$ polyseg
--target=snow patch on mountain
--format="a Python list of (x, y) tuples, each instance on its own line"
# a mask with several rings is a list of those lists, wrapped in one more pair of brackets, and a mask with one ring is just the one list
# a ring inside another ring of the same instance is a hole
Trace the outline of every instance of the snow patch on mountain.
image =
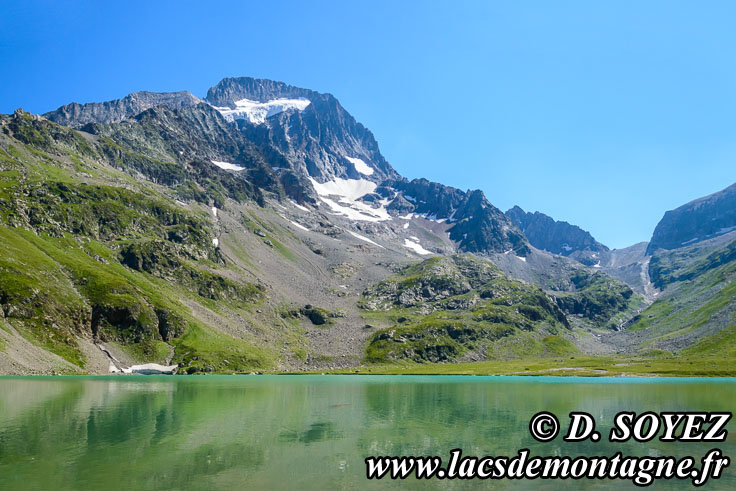
[(358, 239), (377, 246), (381, 248), (385, 248), (384, 247), (368, 238), (355, 232), (351, 231), (348, 230), (348, 234), (349, 233), (353, 236)]
[(362, 174), (368, 176), (372, 175), (374, 173), (374, 169), (368, 166), (362, 159), (358, 158), (348, 157), (346, 155), (346, 159), (350, 161), (354, 166), (357, 171)]
[(381, 207), (374, 208), (363, 202), (357, 200), (361, 197), (373, 192), (377, 186), (374, 182), (362, 179), (358, 180), (337, 178), (332, 181), (320, 183), (310, 177), (311, 182), (321, 201), (337, 214), (342, 215), (352, 220), (378, 222), (392, 219), (383, 202)]
[(306, 231), (309, 231), (309, 229), (298, 223), (294, 221), (290, 220), (290, 223), (299, 229)]
[(445, 218), (438, 218), (436, 214), (431, 215), (427, 213), (415, 213), (414, 212), (413, 217), (420, 218), (438, 223), (444, 223), (449, 219)]
[(231, 163), (220, 161), (214, 161), (213, 159), (212, 163), (218, 167), (222, 169), (227, 170), (239, 171), (244, 170), (244, 167), (239, 166)]
[(299, 204), (292, 200), (291, 199), (291, 203), (298, 209), (307, 212), (309, 212), (309, 209)]
[(227, 121), (232, 122), (239, 119), (246, 119), (255, 124), (263, 124), (267, 118), (288, 110), (297, 110), (302, 111), (310, 104), (309, 100), (301, 98), (294, 99), (281, 98), (265, 102), (260, 102), (247, 99), (242, 99), (235, 102), (235, 108), (213, 106)]
[(421, 246), (418, 242), (415, 242), (409, 239), (404, 239), (404, 246), (407, 248), (412, 250), (418, 254), (425, 255), (432, 254), (432, 252), (427, 250)]
[[(337, 215), (342, 215), (351, 220), (358, 221), (364, 221), (375, 222), (392, 220), (385, 208), (372, 208), (361, 202), (350, 202), (346, 204), (340, 204), (328, 198), (320, 196), (320, 200), (328, 206)], [(345, 203), (342, 199), (340, 203)]]
[(377, 183), (363, 179), (358, 180), (337, 178), (335, 180), (322, 183), (320, 183), (310, 177), (309, 179), (318, 195), (323, 196), (338, 196), (352, 202), (367, 194), (372, 193), (377, 187)]

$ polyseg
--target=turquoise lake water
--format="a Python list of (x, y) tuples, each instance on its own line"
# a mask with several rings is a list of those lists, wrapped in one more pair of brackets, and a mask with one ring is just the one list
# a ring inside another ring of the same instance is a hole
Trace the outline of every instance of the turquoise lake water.
[[(544, 481), (522, 482), (366, 480), (365, 458), (374, 455), (437, 455), (447, 459), (450, 449), (461, 448), (464, 455), (515, 455), (520, 448), (528, 448), (533, 455), (612, 455), (618, 451), (637, 456), (690, 455), (699, 458), (715, 446), (733, 459), (736, 455), (736, 425), (730, 422), (728, 439), (722, 443), (611, 443), (605, 438), (618, 411), (732, 411), (736, 405), (736, 379), (646, 379), (616, 378), (412, 376), (222, 376), (178, 377), (113, 376), (109, 377), (0, 377), (0, 489), (210, 489), (377, 489), (381, 488), (440, 489), (508, 488), (525, 489), (635, 488), (630, 482)], [(594, 416), (604, 437), (601, 442), (567, 443), (560, 437), (549, 443), (537, 443), (529, 433), (529, 420), (538, 411), (550, 411), (559, 417), (564, 429), (570, 411), (585, 411)], [(710, 482), (704, 489), (736, 489), (735, 462), (720, 480)], [(690, 482), (657, 482), (652, 489), (686, 488)]]

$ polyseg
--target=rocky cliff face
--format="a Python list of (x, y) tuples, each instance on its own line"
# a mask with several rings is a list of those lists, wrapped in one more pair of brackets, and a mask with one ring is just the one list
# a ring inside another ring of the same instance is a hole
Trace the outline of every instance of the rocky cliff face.
[(78, 128), (90, 123), (109, 123), (118, 122), (138, 114), (150, 108), (158, 106), (164, 106), (174, 109), (198, 104), (202, 101), (187, 91), (158, 93), (142, 91), (132, 93), (121, 99), (98, 103), (88, 103), (84, 104), (72, 103), (61, 107), (43, 115), (48, 119), (62, 125)]
[(572, 257), (587, 265), (594, 265), (599, 262), (600, 254), (609, 250), (606, 246), (598, 242), (586, 231), (565, 221), (557, 221), (541, 212), (526, 212), (518, 206), (514, 206), (505, 213), (511, 220), (524, 234), (533, 246), (552, 253)]
[(244, 134), (258, 145), (277, 149), (289, 162), (293, 169), (320, 182), (328, 181), (335, 178), (364, 179), (379, 182), (385, 179), (399, 177), (383, 156), (372, 133), (349, 114), (334, 96), (291, 86), (280, 82), (242, 77), (225, 79), (209, 90), (206, 100), (232, 118)]
[(692, 201), (673, 210), (667, 211), (655, 229), (646, 254), (651, 255), (659, 249), (674, 249), (685, 246), (736, 230), (736, 183), (718, 192)]
[(512, 252), (519, 257), (525, 257), (530, 251), (527, 240), (514, 224), (497, 208), (488, 201), (480, 190), (466, 192), (464, 201), (458, 208), (454, 216), (458, 223), (449, 230), (451, 239), (459, 243), (460, 249), (471, 252)]
[(260, 201), (264, 192), (289, 197), (300, 203), (314, 202), (310, 183), (288, 169), (278, 172), (273, 169), (278, 166), (277, 156), (263, 154), (259, 148), (241, 134), (233, 125), (229, 123), (210, 105), (201, 103), (172, 110), (163, 105), (148, 109), (133, 118), (117, 123), (105, 124), (95, 123), (84, 126), (83, 131), (108, 138), (118, 145), (162, 162), (176, 162), (182, 166), (161, 165), (153, 169), (149, 162), (136, 170), (158, 182), (181, 186), (194, 173), (199, 172), (220, 174), (215, 162), (238, 170), (223, 175), (229, 184), (224, 187), (233, 187), (230, 194), (245, 194)]
[(517, 255), (523, 257), (529, 253), (528, 241), (512, 222), (497, 208), (491, 204), (480, 190), (464, 192), (458, 189), (423, 179), (408, 180), (402, 179), (397, 181), (385, 181), (381, 187), (394, 192), (395, 198), (388, 206), (389, 210), (395, 209), (399, 214), (412, 213), (436, 221), (448, 224), (447, 232), (450, 238), (457, 243), (460, 250), (479, 253), (496, 252), (513, 252)]
[(282, 82), (265, 79), (260, 79), (248, 77), (237, 77), (235, 78), (224, 78), (215, 86), (209, 89), (205, 100), (215, 106), (224, 106), (235, 107), (235, 102), (242, 99), (247, 99), (260, 102), (266, 102), (281, 98), (305, 98), (310, 100), (321, 96), (317, 91), (292, 86)]

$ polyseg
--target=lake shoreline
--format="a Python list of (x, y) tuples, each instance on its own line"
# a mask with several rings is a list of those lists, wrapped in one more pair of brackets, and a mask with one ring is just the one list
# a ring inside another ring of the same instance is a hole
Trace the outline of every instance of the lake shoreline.
[[(671, 377), (675, 378), (696, 377), (717, 379), (721, 378), (736, 377), (736, 366), (716, 357), (686, 358), (673, 357), (665, 358), (581, 357), (516, 360), (503, 360), (457, 363), (437, 363), (433, 364), (403, 363), (380, 365), (367, 365), (348, 367), (322, 366), (311, 367), (255, 368), (248, 372), (216, 372), (187, 374), (177, 372), (176, 376), (201, 375), (258, 375), (262, 374), (279, 375), (321, 375), (325, 374), (344, 375), (452, 375), (542, 377), (629, 378), (649, 377), (656, 378)], [(23, 370), (16, 373), (0, 372), (0, 376), (56, 376), (61, 375), (84, 376), (118, 376), (122, 374), (52, 371), (31, 373)]]

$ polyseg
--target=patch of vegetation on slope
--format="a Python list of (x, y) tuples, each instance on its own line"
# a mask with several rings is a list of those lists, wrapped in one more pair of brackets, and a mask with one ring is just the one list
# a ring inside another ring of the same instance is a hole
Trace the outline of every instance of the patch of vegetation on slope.
[(667, 251), (662, 249), (655, 253), (649, 263), (649, 272), (652, 281), (657, 288), (662, 289), (673, 283), (693, 279), (713, 269), (736, 260), (736, 239), (723, 247), (714, 247), (708, 243), (702, 243), (689, 247)]
[[(177, 205), (150, 185), (143, 184), (113, 170), (98, 142), (79, 133), (24, 113), (0, 117), (0, 311), (9, 324), (28, 340), (83, 369), (87, 362), (78, 342), (83, 339), (121, 346), (140, 361), (167, 362), (173, 347), (185, 349), (174, 354), (188, 372), (207, 371), (236, 372), (271, 366), (274, 358), (271, 352), (199, 324), (182, 301), (188, 299), (205, 304), (218, 300), (227, 300), (229, 308), (248, 310), (263, 297), (262, 287), (229, 279), (216, 272), (225, 262), (212, 242), (212, 224), (200, 214)], [(208, 205), (214, 199), (206, 195)]]
[(613, 329), (619, 329), (643, 304), (643, 299), (624, 283), (601, 272), (593, 272), (583, 269), (578, 269), (571, 275), (570, 280), (576, 291), (568, 292), (555, 292), (554, 297), (557, 304), (566, 314), (584, 319), (593, 327)]
[(359, 306), (366, 311), (385, 312), (389, 319), (401, 313), (396, 326), (376, 332), (369, 340), (364, 359), (372, 363), (388, 362), (404, 359), (419, 362), (433, 362), (454, 361), (468, 356), (483, 359), (491, 357), (518, 357), (520, 352), (509, 349), (499, 353), (492, 348), (501, 340), (515, 338), (521, 342), (534, 344), (539, 348), (531, 355), (543, 355), (572, 349), (560, 335), (569, 328), (566, 317), (552, 299), (536, 286), (509, 278), (491, 263), (469, 255), (457, 255), (449, 257), (435, 257), (407, 267), (396, 275), (366, 290)]

